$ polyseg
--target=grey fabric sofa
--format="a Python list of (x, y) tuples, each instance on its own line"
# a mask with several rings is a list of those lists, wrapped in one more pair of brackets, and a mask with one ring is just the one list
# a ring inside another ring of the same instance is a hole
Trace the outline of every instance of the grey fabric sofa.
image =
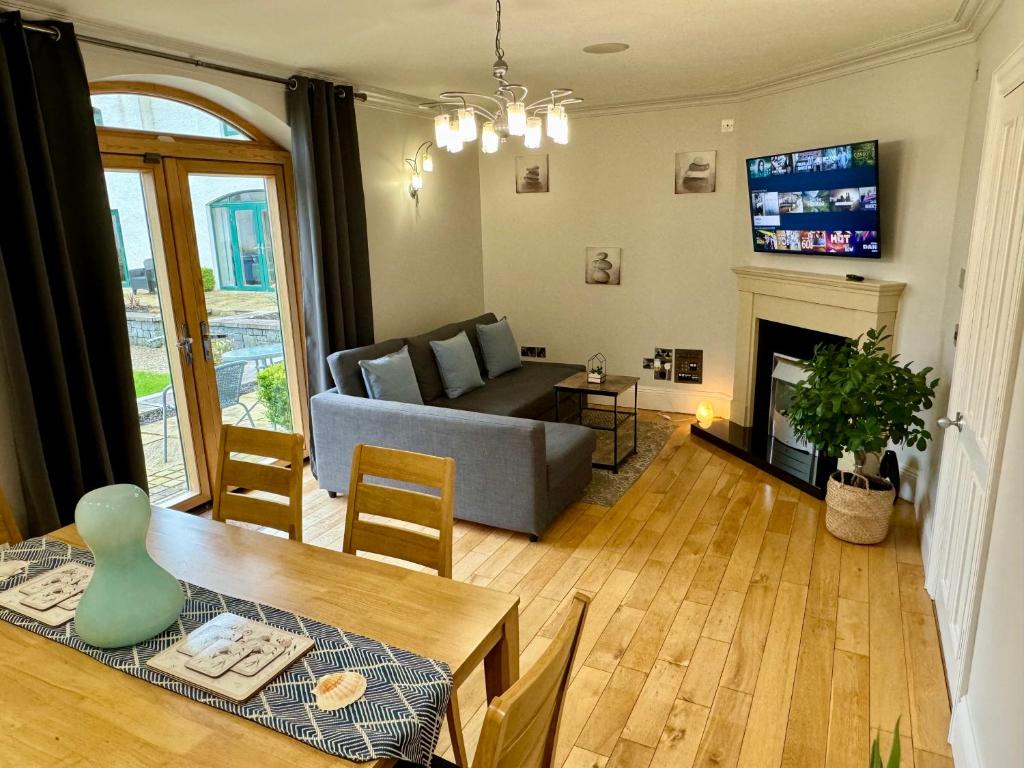
[[(553, 422), (555, 403), (553, 385), (583, 366), (525, 362), (521, 368), (491, 380), (487, 379), (476, 336), (475, 325), (497, 322), (491, 313), (410, 338), (393, 339), (365, 347), (332, 354), (328, 359), (337, 387), (310, 399), (316, 471), (320, 487), (333, 493), (347, 493), (353, 446), (363, 443), (452, 457), (456, 460), (455, 517), (539, 537), (565, 507), (579, 499), (592, 478), (591, 460), (596, 441), (593, 431), (579, 425)], [(358, 364), (360, 359), (374, 359), (408, 346), (425, 406), (368, 399)], [(428, 341), (449, 338), (466, 329), (480, 366), (486, 385), (453, 400), (446, 398)], [(560, 404), (563, 416), (572, 415), (576, 399), (567, 397)]]

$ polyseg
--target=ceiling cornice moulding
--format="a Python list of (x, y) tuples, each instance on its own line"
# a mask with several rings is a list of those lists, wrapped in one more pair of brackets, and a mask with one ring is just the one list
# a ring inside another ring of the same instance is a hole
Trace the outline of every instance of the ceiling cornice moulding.
[[(991, 20), (1004, 0), (962, 0), (953, 19), (845, 52), (825, 61), (773, 78), (728, 90), (600, 105), (573, 107), (572, 116), (582, 118), (659, 111), (742, 102), (940, 52), (975, 42)], [(141, 32), (82, 17), (72, 18), (53, 9), (31, 3), (21, 3), (17, 8), (30, 17), (57, 18), (73, 22), (80, 33), (240, 68), (257, 70), (285, 78), (296, 73), (342, 83), (350, 83), (358, 90), (367, 94), (368, 100), (360, 106), (416, 116), (425, 119), (431, 117), (418, 107), (427, 98), (362, 83), (354, 83), (342, 73), (320, 72), (286, 67), (279, 63), (228, 52), (154, 34)], [(191, 69), (186, 65), (166, 64), (185, 73)]]
[(627, 114), (734, 103), (771, 95), (873, 69), (895, 63), (936, 53), (975, 42), (995, 14), (1003, 0), (964, 0), (952, 20), (854, 49), (809, 67), (793, 71), (779, 77), (735, 89), (699, 94), (573, 108), (572, 115), (580, 118)]

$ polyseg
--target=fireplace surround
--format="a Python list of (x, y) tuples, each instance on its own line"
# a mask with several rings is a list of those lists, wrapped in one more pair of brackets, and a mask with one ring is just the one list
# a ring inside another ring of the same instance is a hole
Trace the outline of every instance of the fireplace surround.
[(905, 283), (867, 279), (852, 282), (841, 275), (831, 275), (758, 267), (736, 267), (738, 298), (734, 386), (729, 420), (719, 419), (705, 429), (693, 423), (691, 433), (714, 444), (813, 495), (823, 497), (828, 475), (835, 467), (835, 459), (819, 461), (813, 479), (802, 479), (769, 458), (772, 417), (770, 409), (773, 364), (776, 354), (798, 359), (809, 359), (816, 343), (855, 337), (874, 327), (886, 326), (891, 332), (895, 329), (900, 298), (905, 287)]

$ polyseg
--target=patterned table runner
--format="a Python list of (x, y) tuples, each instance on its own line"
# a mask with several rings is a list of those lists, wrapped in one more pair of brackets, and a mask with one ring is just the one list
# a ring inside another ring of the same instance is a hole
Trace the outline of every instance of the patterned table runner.
[[(73, 621), (59, 627), (50, 627), (0, 607), (0, 619), (75, 649), (107, 665), (188, 698), (247, 719), (284, 734), (327, 753), (357, 762), (383, 758), (397, 758), (428, 765), (439, 735), (454, 680), (447, 665), (359, 635), (259, 603), (228, 596), (182, 581), (186, 596), (185, 608), (175, 624), (153, 639), (129, 648), (105, 650), (86, 645), (75, 633)], [(210, 619), (226, 611), (313, 638), (315, 646), (245, 704), (237, 704), (178, 681), (146, 666), (146, 661)], [(21, 560), (31, 562), (25, 572), (0, 580), (0, 592), (71, 561), (93, 565), (92, 553), (42, 536), (0, 551), (0, 561)], [(342, 710), (327, 712), (316, 709), (312, 689), (316, 680), (327, 673), (355, 669), (367, 679), (366, 696)]]

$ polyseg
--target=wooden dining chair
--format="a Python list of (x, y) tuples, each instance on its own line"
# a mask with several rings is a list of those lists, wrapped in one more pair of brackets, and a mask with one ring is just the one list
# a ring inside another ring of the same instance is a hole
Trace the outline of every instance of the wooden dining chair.
[[(452, 578), (452, 541), (455, 465), (454, 459), (360, 444), (354, 448), (342, 552), (355, 555), (359, 551), (387, 556), (436, 570), (440, 577)], [(447, 715), (453, 750), (458, 766), (469, 768), (456, 693), (453, 688)], [(366, 478), (376, 478), (404, 483), (435, 490), (437, 494), (369, 482)], [(381, 522), (381, 518), (414, 525), (421, 529)], [(373, 516), (376, 520), (364, 519), (364, 515)]]
[[(214, 490), (213, 519), (219, 521), (234, 520), (285, 531), (292, 540), (302, 542), (302, 499), (303, 439), (301, 435), (227, 425), (222, 425), (221, 430), (217, 472)], [(290, 462), (288, 467), (233, 458), (233, 453)], [(281, 501), (232, 492), (233, 489), (260, 491), (282, 497)]]
[(20, 543), (23, 539), (13, 515), (13, 511), (6, 499), (1, 488), (0, 490), (0, 545), (8, 544), (9, 545)]
[[(591, 598), (585, 593), (577, 592), (570, 604), (568, 616), (554, 639), (532, 667), (503, 694), (492, 699), (486, 712), (472, 768), (553, 768), (559, 724), (571, 671)], [(451, 768), (451, 764), (435, 756), (431, 763), (431, 768)], [(400, 762), (395, 768), (412, 768), (411, 764)]]

